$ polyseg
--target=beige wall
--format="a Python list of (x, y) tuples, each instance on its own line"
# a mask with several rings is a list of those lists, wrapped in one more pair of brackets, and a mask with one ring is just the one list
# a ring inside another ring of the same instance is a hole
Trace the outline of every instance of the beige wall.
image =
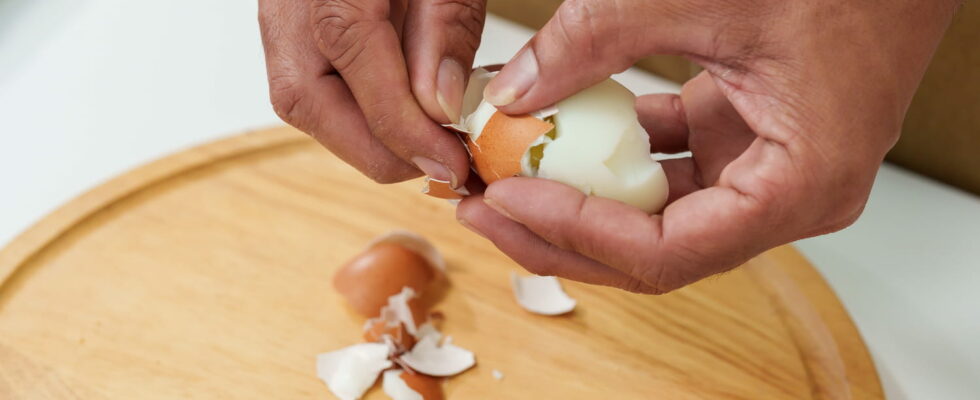
[[(980, 2), (969, 1), (958, 14), (950, 30), (942, 43), (912, 104), (900, 141), (887, 157), (889, 161), (980, 195)], [(488, 0), (489, 11), (533, 28), (538, 28), (549, 19), (562, 0)], [(637, 66), (681, 83), (694, 74), (695, 67), (679, 57), (658, 56), (641, 60)]]

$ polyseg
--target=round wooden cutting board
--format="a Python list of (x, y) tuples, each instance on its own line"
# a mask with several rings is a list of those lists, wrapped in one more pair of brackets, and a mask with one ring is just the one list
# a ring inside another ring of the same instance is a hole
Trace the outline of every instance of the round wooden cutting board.
[[(452, 204), (419, 194), (420, 181), (385, 186), (374, 184), (295, 130), (283, 128), (242, 135), (182, 152), (123, 175), (70, 202), (27, 231), (0, 252), (0, 399), (333, 399), (324, 384), (315, 377), (314, 359), (320, 353), (359, 342), (363, 320), (352, 313), (331, 287), (331, 273), (375, 236), (397, 228), (413, 230), (431, 239), (448, 259), (448, 284), (437, 307), (445, 314), (444, 331), (477, 355), (478, 366), (445, 382), (447, 399), (883, 399), (875, 368), (853, 322), (819, 274), (790, 246), (771, 251), (730, 272), (664, 296), (637, 296), (617, 290), (564, 281), (566, 291), (580, 303), (570, 316), (548, 317), (527, 314), (513, 300), (507, 275), (520, 269), (490, 244), (456, 224)], [(377, 386), (366, 398), (387, 398)], [(493, 379), (492, 370), (502, 371), (504, 379)]]

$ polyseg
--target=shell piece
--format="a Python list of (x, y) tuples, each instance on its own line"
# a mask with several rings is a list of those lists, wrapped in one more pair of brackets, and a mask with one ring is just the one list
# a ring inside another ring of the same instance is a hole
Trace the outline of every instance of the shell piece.
[(522, 162), (531, 147), (555, 127), (553, 124), (528, 115), (520, 116), (512, 116), (496, 111), (488, 120), (481, 133), (476, 139), (468, 141), (468, 147), (473, 159), (475, 169), (479, 176), (488, 184), (501, 179), (521, 174), (523, 169)]
[(530, 113), (531, 116), (542, 120), (549, 117), (553, 116), (558, 113), (557, 105), (553, 105), (546, 107), (537, 111)]
[(450, 200), (461, 199), (471, 193), (464, 187), (460, 187), (459, 189), (453, 189), (448, 181), (439, 180), (426, 177), (425, 180), (425, 185), (422, 190), (423, 193), (433, 197)]
[(503, 379), (504, 378), (504, 374), (500, 371), (496, 369), (493, 369), (491, 372), (493, 378), (498, 381)]
[(381, 343), (362, 343), (331, 352), (321, 354), (317, 356), (317, 376), (323, 380), (333, 394), (341, 400), (357, 400), (372, 386), (382, 371), (393, 366), (392, 362), (388, 360), (389, 352), (389, 346)]
[(494, 75), (496, 75), (497, 71), (491, 71), (483, 67), (473, 69), (470, 75), (464, 94), (461, 109), (461, 120), (445, 126), (457, 132), (468, 134), (478, 134), (479, 132), (474, 132), (469, 128), (471, 127), (470, 118), (481, 104), (483, 104), (483, 93), (486, 86)]
[(389, 297), (387, 304), (382, 308), (378, 317), (370, 319), (366, 322), (364, 328), (365, 332), (371, 331), (378, 323), (382, 324), (385, 328), (384, 330), (389, 328), (396, 329), (400, 326), (404, 326), (405, 330), (412, 336), (418, 337), (418, 327), (425, 322), (425, 313), (418, 301), (415, 292), (409, 287), (405, 287), (397, 294)]
[(366, 342), (385, 342), (385, 337), (389, 338), (393, 344), (400, 352), (412, 348), (416, 342), (415, 337), (407, 331), (404, 323), (399, 322), (392, 327), (387, 321), (379, 319), (371, 319), (365, 326), (363, 337)]
[(440, 346), (439, 342), (443, 338), (440, 332), (432, 330), (430, 334), (421, 337), (412, 350), (402, 355), (401, 360), (412, 369), (427, 375), (442, 377), (456, 375), (474, 366), (476, 362), (474, 354), (467, 350), (454, 345), (448, 337)]
[(521, 277), (512, 272), (511, 277), (512, 288), (517, 302), (525, 309), (536, 314), (547, 315), (561, 315), (572, 311), (576, 305), (576, 301), (568, 296), (563, 290), (558, 279), (552, 276), (533, 276)]
[(443, 400), (444, 396), (440, 381), (432, 377), (420, 374), (413, 374), (403, 370), (397, 369), (386, 371), (383, 376), (383, 389), (386, 394), (394, 400)]

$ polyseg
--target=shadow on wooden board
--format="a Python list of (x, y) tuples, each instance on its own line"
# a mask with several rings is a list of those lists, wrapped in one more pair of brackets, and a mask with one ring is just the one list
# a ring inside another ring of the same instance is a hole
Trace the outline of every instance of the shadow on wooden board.
[[(980, 195), (980, 3), (967, 4), (960, 10), (939, 49), (915, 98), (908, 114), (901, 139), (887, 157), (891, 162)], [(530, 2), (522, 0), (489, 0), (488, 7), (490, 12), (532, 28), (539, 28), (548, 20), (560, 4), (562, 0), (541, 0)], [(678, 56), (654, 56), (640, 60), (636, 66), (677, 82), (684, 82), (698, 71), (698, 67)]]

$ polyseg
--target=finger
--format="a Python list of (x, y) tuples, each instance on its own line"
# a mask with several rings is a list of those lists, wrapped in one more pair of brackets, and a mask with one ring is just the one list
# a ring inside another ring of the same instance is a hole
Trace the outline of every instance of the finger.
[(650, 137), (651, 151), (657, 153), (665, 153), (670, 154), (688, 151), (688, 128), (682, 103), (679, 94), (664, 94), (640, 95), (636, 100), (636, 109), (640, 123), (648, 133)]
[(457, 218), (463, 225), (490, 240), (503, 252), (532, 273), (544, 276), (557, 276), (586, 283), (617, 287), (635, 292), (648, 293), (656, 293), (655, 289), (621, 272), (599, 263), (584, 256), (561, 249), (547, 242), (523, 226), (499, 214), (484, 203), (482, 196), (471, 196), (461, 202), (457, 209)]
[(389, 20), (389, 0), (313, 0), (312, 5), (312, 20), (315, 38), (321, 51), (341, 74), (364, 114), (371, 132), (403, 160), (411, 162), (428, 175), (436, 179), (450, 181), (455, 188), (465, 182), (469, 169), (468, 155), (458, 137), (432, 121), (420, 108), (411, 92), (406, 67), (397, 33)]
[(405, 28), (404, 49), (413, 92), (419, 103), (428, 116), (442, 124), (459, 121), (465, 87), (476, 51), (480, 43), (486, 12), (485, 0), (412, 0), (409, 5)]
[(697, 2), (688, 2), (680, 9), (676, 2), (576, 0), (563, 2), (551, 19), (500, 72), (486, 87), (485, 98), (506, 113), (521, 114), (540, 109), (626, 69), (641, 57), (651, 54), (676, 54), (699, 50), (711, 41), (712, 30), (699, 25), (693, 18), (707, 13), (699, 12)]
[(660, 291), (672, 290), (707, 276), (735, 267), (753, 256), (785, 239), (787, 231), (797, 228), (788, 223), (781, 224), (778, 213), (770, 208), (773, 204), (730, 187), (714, 187), (691, 193), (667, 207), (663, 216), (651, 216), (617, 201), (584, 195), (575, 189), (556, 182), (526, 178), (509, 178), (490, 185), (485, 193), (489, 205), (557, 247), (580, 254), (625, 273)]
[(659, 161), (665, 173), (668, 183), (668, 198), (666, 204), (670, 204), (679, 199), (687, 195), (703, 188), (700, 179), (700, 173), (692, 157), (683, 157), (681, 158), (663, 160)]
[(701, 174), (701, 182), (707, 186), (713, 185), (719, 178), (724, 168), (743, 153), (757, 137), (707, 72), (702, 72), (683, 86), (681, 96), (683, 101), (687, 124), (691, 132), (697, 132), (689, 137), (688, 144)]
[(374, 180), (381, 182), (396, 182), (419, 176), (418, 170), (396, 156), (379, 140), (372, 135), (362, 113), (347, 88), (333, 70), (328, 61), (319, 53), (312, 39), (312, 30), (308, 23), (310, 10), (306, 3), (284, 0), (261, 0), (260, 4), (259, 17), (272, 102), (277, 113), (284, 121), (309, 134), (343, 160)]

